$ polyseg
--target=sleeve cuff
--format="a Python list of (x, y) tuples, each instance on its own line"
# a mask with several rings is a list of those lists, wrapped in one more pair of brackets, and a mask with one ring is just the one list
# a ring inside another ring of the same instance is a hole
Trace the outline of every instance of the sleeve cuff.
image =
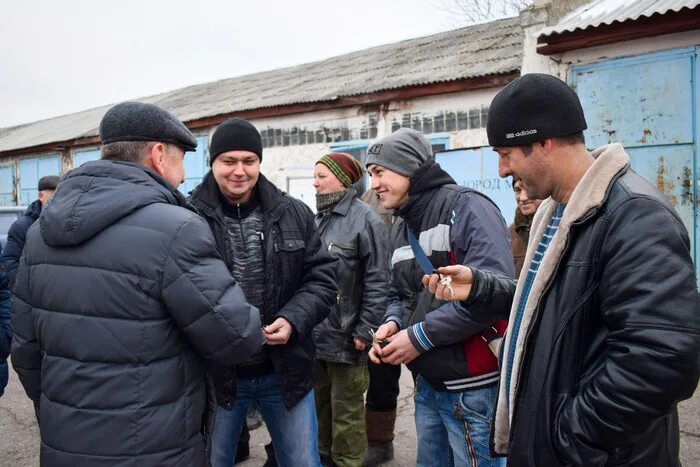
[(468, 309), (470, 305), (476, 301), (480, 293), (480, 279), (479, 270), (471, 267), (470, 268), (472, 271), (472, 283), (469, 295), (466, 300), (460, 301), (461, 306)]
[(393, 316), (389, 316), (385, 321), (385, 323), (393, 322), (397, 325), (399, 330), (402, 329), (403, 329), (402, 321), (401, 320), (398, 316), (392, 315)]
[(432, 349), (434, 345), (428, 338), (425, 333), (423, 327), (423, 322), (421, 322), (407, 328), (407, 333), (409, 338), (411, 342), (417, 350), (421, 353), (425, 352)]

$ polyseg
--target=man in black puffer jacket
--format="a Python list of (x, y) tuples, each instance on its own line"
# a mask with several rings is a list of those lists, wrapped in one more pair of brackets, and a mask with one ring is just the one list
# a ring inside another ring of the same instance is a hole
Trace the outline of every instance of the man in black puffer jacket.
[(578, 96), (562, 81), (550, 75), (530, 74), (513, 81), (495, 97), (489, 111), (487, 133), (500, 156), (499, 175), (519, 178), (531, 198), (545, 199), (534, 218), (525, 263), (517, 283), (477, 267), (440, 268), (439, 273), (451, 275), (454, 294), (437, 286), (439, 278), (433, 274), (428, 285), (438, 298), (465, 300), (457, 312), (476, 321), (493, 319), (494, 313), (511, 316), (501, 358), (501, 382), (491, 442), (496, 453), (508, 454), (508, 466), (587, 466), (680, 467), (677, 403), (691, 396), (698, 382), (700, 345), (700, 309), (687, 229), (664, 195), (630, 168), (630, 158), (620, 144), (609, 144), (589, 153), (582, 138), (586, 123)]
[(207, 442), (211, 429), (214, 396), (208, 390), (204, 363), (240, 361), (259, 350), (262, 340), (258, 310), (249, 304), (217, 252), (215, 242), (207, 223), (187, 207), (184, 197), (174, 188), (184, 179), (183, 160), (185, 150), (193, 150), (197, 143), (184, 125), (164, 110), (150, 104), (122, 103), (109, 110), (101, 122), (102, 160), (89, 162), (67, 174), (38, 221), (30, 228), (14, 291), (12, 362), (30, 399), (40, 402), (41, 466), (202, 466), (208, 464)]

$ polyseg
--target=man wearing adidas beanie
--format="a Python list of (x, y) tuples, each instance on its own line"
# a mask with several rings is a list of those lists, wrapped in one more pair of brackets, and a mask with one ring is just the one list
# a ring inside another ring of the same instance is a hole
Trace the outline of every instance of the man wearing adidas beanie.
[(245, 424), (249, 407), (254, 406), (261, 413), (270, 434), (279, 466), (319, 466), (316, 411), (312, 386), (315, 352), (312, 329), (325, 319), (336, 299), (336, 260), (323, 248), (315, 226), (313, 213), (306, 205), (282, 192), (259, 172), (263, 151), (260, 134), (250, 122), (234, 117), (221, 124), (213, 134), (210, 147), (211, 170), (192, 194), (190, 201), (207, 221), (213, 231), (219, 252), (243, 290), (247, 300), (260, 310), (265, 344), (258, 353), (235, 366), (225, 365), (211, 369), (218, 403), (212, 438), (212, 466), (231, 467), (236, 456), (238, 438)]
[(366, 164), (372, 179), (372, 187), (378, 194), (385, 209), (393, 209), (397, 219), (391, 234), (391, 283), (387, 311), (370, 354), (373, 363), (406, 364), (416, 377), (415, 416), (418, 446), (417, 466), (501, 466), (505, 460), (492, 458), (488, 445), (488, 436), (496, 395), (498, 376), (498, 362), (486, 343), (494, 336), (494, 320), (475, 321), (457, 311), (454, 303), (435, 300), (421, 285), (422, 275), (434, 268), (457, 263), (475, 265), (511, 278), (514, 272), (507, 226), (495, 204), (483, 194), (458, 185), (434, 160), (430, 143), (421, 133), (410, 129), (401, 129), (369, 146)]
[(489, 142), (499, 154), (499, 175), (519, 178), (530, 197), (544, 199), (534, 219), (524, 267), (517, 283), (474, 265), (442, 268), (437, 272), (451, 278), (451, 290), (444, 287), (437, 275), (424, 278), (424, 284), (441, 299), (461, 300), (458, 312), (472, 317), (511, 316), (501, 357), (501, 379), (492, 441), (495, 452), (507, 456), (509, 466), (585, 465), (680, 466), (677, 403), (691, 396), (698, 382), (700, 342), (700, 310), (689, 238), (685, 226), (664, 195), (630, 168), (630, 157), (620, 144), (609, 144), (589, 152), (584, 145), (585, 118), (577, 95), (562, 80), (545, 74), (529, 74), (513, 81), (496, 95), (490, 107), (487, 125)]

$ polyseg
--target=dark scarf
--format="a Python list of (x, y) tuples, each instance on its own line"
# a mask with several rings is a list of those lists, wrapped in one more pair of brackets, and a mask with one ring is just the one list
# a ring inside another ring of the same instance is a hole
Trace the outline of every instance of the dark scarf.
[(321, 214), (331, 210), (346, 196), (348, 190), (344, 190), (339, 192), (324, 194), (316, 194), (316, 200), (317, 212)]
[(450, 184), (456, 184), (453, 178), (441, 168), (439, 164), (433, 161), (430, 161), (423, 164), (418, 170), (410, 179), (408, 194), (408, 200), (405, 205), (394, 211), (395, 215), (399, 216), (406, 220), (409, 225), (414, 228), (419, 225), (422, 218), (432, 199), (433, 194), (443, 186)]

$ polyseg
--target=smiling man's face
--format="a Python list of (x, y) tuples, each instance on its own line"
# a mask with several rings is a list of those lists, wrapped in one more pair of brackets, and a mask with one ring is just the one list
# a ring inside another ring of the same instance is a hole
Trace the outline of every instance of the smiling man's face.
[(397, 209), (404, 205), (408, 199), (408, 191), (410, 182), (409, 178), (378, 165), (372, 163), (367, 170), (371, 177), (371, 187), (378, 195), (382, 204), (385, 209)]

